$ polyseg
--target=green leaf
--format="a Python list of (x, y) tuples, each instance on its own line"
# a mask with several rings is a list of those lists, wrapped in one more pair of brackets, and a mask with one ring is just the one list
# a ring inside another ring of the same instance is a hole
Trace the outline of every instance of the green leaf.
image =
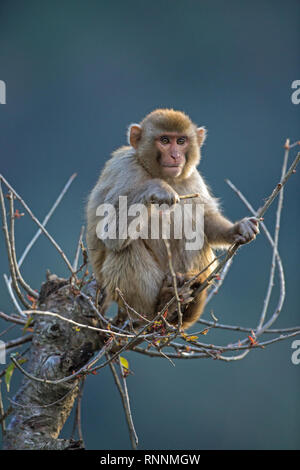
[(23, 328), (23, 334), (25, 333), (27, 329), (33, 321), (33, 317), (29, 316), (26, 323)]
[[(14, 363), (12, 362), (7, 368), (5, 374), (5, 381), (7, 389), (7, 392), (9, 392), (10, 388), (10, 384), (13, 372), (14, 372), (15, 367), (16, 367)], [(18, 361), (20, 365), (26, 362), (28, 360), (24, 358)]]
[(122, 366), (122, 367), (128, 370), (129, 370), (129, 364), (128, 362), (124, 357), (120, 356), (120, 358), (119, 356), (120, 362)]

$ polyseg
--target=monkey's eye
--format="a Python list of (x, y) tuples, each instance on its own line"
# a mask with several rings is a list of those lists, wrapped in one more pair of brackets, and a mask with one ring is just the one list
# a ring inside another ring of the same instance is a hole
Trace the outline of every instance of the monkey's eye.
[(186, 137), (181, 137), (177, 139), (177, 143), (178, 145), (182, 145), (186, 143)]
[(170, 142), (168, 137), (166, 136), (161, 136), (160, 138), (160, 142), (163, 144), (168, 144)]

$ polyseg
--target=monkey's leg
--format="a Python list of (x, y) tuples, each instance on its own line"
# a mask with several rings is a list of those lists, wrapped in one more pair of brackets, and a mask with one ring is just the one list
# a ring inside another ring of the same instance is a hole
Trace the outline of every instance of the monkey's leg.
[[(206, 291), (201, 291), (199, 295), (195, 298), (193, 296), (193, 292), (201, 283), (205, 278), (205, 275), (202, 280), (199, 275), (191, 285), (184, 284), (193, 277), (194, 277), (195, 273), (185, 273), (187, 274), (176, 273), (177, 286), (181, 303), (181, 310), (183, 318), (183, 328), (185, 329), (191, 326), (200, 316), (202, 314), (206, 298)], [(160, 311), (169, 300), (175, 295), (172, 276), (167, 275), (162, 285), (158, 298), (157, 311)], [(176, 325), (178, 321), (177, 301), (174, 301), (168, 309), (167, 319), (171, 324)]]
[(187, 307), (183, 313), (183, 328), (186, 329), (190, 327), (191, 325), (197, 321), (203, 312), (206, 298), (207, 294), (206, 290), (204, 290), (200, 292), (200, 293)]

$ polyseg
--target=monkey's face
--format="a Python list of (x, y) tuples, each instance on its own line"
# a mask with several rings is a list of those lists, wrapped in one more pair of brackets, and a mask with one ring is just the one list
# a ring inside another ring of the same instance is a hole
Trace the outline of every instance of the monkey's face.
[(181, 175), (186, 162), (186, 155), (189, 145), (189, 141), (187, 136), (175, 132), (162, 134), (155, 139), (155, 145), (158, 151), (158, 162), (161, 168), (161, 172), (164, 177), (171, 178), (175, 178)]
[(133, 124), (129, 126), (128, 138), (129, 144), (136, 150), (135, 155), (140, 163), (152, 177), (170, 180), (174, 179), (183, 180), (189, 177), (199, 163), (200, 157), (200, 149), (205, 139), (206, 132), (204, 127), (197, 128), (188, 117), (183, 113), (178, 111), (161, 109), (154, 111), (145, 117), (141, 124)]

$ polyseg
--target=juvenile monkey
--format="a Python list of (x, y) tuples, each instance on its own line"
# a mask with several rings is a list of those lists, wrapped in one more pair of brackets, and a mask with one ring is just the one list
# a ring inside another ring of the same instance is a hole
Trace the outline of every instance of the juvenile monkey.
[[(235, 242), (242, 244), (252, 241), (258, 232), (258, 221), (254, 218), (245, 218), (233, 224), (221, 214), (217, 201), (211, 194), (201, 175), (196, 168), (200, 160), (200, 149), (205, 141), (206, 131), (204, 127), (197, 127), (185, 113), (171, 109), (157, 109), (146, 116), (140, 124), (132, 124), (128, 131), (128, 146), (122, 147), (114, 152), (104, 168), (95, 187), (90, 194), (87, 207), (87, 241), (90, 258), (95, 276), (99, 284), (105, 287), (108, 302), (115, 300), (124, 311), (124, 304), (115, 288), (120, 288), (128, 305), (145, 317), (151, 319), (174, 293), (169, 273), (169, 266), (165, 243), (162, 237), (155, 239), (148, 237), (134, 239), (127, 235), (122, 237), (99, 239), (95, 231), (102, 216), (95, 215), (99, 205), (109, 203), (118, 208), (119, 196), (126, 196), (128, 207), (133, 204), (142, 203), (148, 207), (147, 217), (150, 217), (151, 204), (165, 204), (182, 209), (187, 202), (194, 208), (199, 205), (204, 208), (204, 235), (203, 246), (199, 249), (187, 249), (185, 233), (180, 239), (174, 236), (175, 226), (171, 231), (170, 244), (174, 269), (177, 273), (178, 286), (182, 286), (185, 280), (204, 269), (214, 258), (213, 248), (225, 248)], [(183, 327), (186, 328), (192, 325), (202, 313), (206, 292), (202, 291), (195, 300), (191, 298), (191, 289), (181, 291), (182, 299)], [(173, 309), (169, 309), (168, 320), (176, 324), (177, 316), (175, 302)], [(208, 276), (214, 267), (213, 265), (195, 280), (200, 283)], [(180, 196), (197, 193), (198, 197), (180, 200)], [(195, 215), (193, 211), (189, 216), (191, 224), (195, 226)], [(117, 211), (117, 223), (120, 215)], [(161, 218), (165, 217), (161, 211)]]

